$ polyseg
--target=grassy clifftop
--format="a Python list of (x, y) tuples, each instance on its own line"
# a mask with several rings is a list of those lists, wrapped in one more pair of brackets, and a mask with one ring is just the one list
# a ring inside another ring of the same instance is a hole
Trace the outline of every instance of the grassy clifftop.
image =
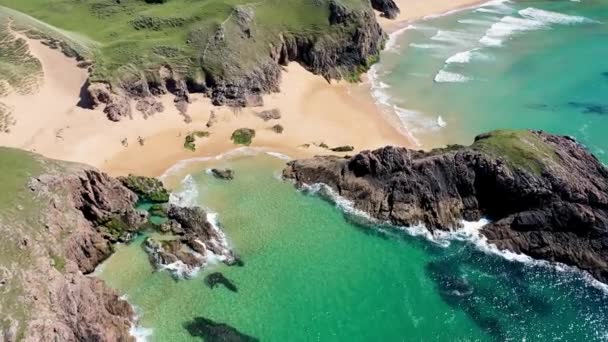
[[(381, 29), (375, 27), (370, 41), (360, 42), (356, 41), (376, 23), (373, 14), (362, 20), (364, 13), (372, 13), (369, 0), (262, 0), (258, 1), (238, 0), (90, 0), (0, 0), (0, 13), (14, 18), (14, 26), (35, 29), (44, 35), (67, 42), (79, 56), (94, 61), (90, 81), (109, 83), (114, 88), (125, 88), (142, 81), (149, 84), (161, 84), (163, 76), (158, 70), (164, 66), (171, 70), (171, 77), (184, 80), (198, 89), (236, 84), (264, 92), (275, 90), (277, 81), (273, 79), (251, 82), (250, 78), (269, 73), (266, 66), (271, 62), (299, 61), (314, 72), (333, 78), (348, 77), (365, 69), (378, 53), (382, 38)], [(337, 47), (352, 44), (362, 51), (355, 55)]]

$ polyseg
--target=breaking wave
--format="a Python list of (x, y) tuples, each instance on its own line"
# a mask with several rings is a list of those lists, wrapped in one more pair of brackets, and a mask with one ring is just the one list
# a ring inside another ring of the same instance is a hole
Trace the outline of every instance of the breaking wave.
[(560, 272), (565, 272), (574, 274), (582, 278), (587, 284), (608, 294), (608, 285), (598, 281), (589, 274), (575, 267), (569, 266), (559, 263), (535, 259), (527, 255), (499, 249), (493, 244), (489, 243), (486, 237), (481, 234), (481, 229), (491, 222), (487, 219), (483, 218), (478, 221), (470, 221), (460, 220), (460, 227), (451, 231), (430, 230), (422, 224), (410, 226), (394, 226), (387, 222), (381, 222), (363, 211), (355, 208), (353, 202), (339, 195), (335, 190), (323, 183), (316, 183), (311, 185), (303, 184), (302, 190), (309, 193), (316, 194), (329, 201), (346, 214), (360, 219), (360, 222), (383, 229), (380, 225), (403, 231), (409, 235), (417, 237), (422, 237), (433, 243), (446, 248), (449, 247), (452, 241), (460, 241), (470, 243), (483, 253), (499, 256), (509, 261), (522, 263), (530, 266), (545, 267), (554, 269)]
[(436, 75), (434, 79), (435, 82), (440, 83), (461, 83), (468, 82), (471, 78), (458, 73), (450, 72), (444, 70), (440, 70)]

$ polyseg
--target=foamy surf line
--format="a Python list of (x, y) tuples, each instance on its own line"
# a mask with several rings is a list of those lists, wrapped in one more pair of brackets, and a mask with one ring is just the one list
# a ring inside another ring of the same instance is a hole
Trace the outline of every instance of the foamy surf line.
[(470, 221), (460, 220), (461, 227), (452, 231), (436, 231), (432, 232), (422, 224), (406, 227), (393, 225), (389, 222), (381, 222), (360, 209), (355, 208), (353, 202), (339, 195), (335, 190), (323, 183), (316, 183), (311, 185), (304, 184), (301, 189), (306, 192), (319, 195), (328, 200), (344, 213), (361, 219), (371, 226), (383, 226), (402, 231), (411, 236), (423, 238), (444, 248), (448, 247), (452, 241), (460, 241), (470, 243), (478, 250), (486, 254), (499, 256), (509, 261), (522, 263), (529, 266), (548, 268), (580, 277), (584, 282), (608, 295), (608, 285), (597, 280), (588, 273), (576, 267), (566, 265), (561, 263), (535, 259), (530, 256), (506, 250), (501, 250), (495, 245), (488, 242), (486, 237), (481, 234), (481, 229), (491, 221), (484, 218), (478, 221)]
[(187, 167), (187, 166), (192, 164), (210, 161), (218, 161), (239, 156), (253, 156), (261, 154), (265, 154), (282, 160), (288, 161), (294, 159), (289, 156), (278, 152), (275, 152), (263, 147), (241, 147), (213, 156), (198, 157), (181, 160), (169, 167), (159, 178), (161, 181)]

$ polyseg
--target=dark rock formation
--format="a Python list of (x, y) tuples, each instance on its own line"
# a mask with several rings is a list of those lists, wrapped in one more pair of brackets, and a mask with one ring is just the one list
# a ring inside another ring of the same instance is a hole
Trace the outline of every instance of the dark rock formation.
[(25, 341), (135, 341), (129, 332), (134, 320), (133, 308), (102, 281), (84, 274), (90, 273), (113, 252), (112, 243), (126, 232), (135, 232), (146, 219), (146, 215), (135, 210), (134, 205), (139, 198), (115, 179), (92, 168), (71, 164), (62, 165), (61, 169), (30, 179), (28, 186), (37, 202), (44, 228), (36, 232), (35, 239), (27, 235), (28, 229), (18, 228), (28, 242), (28, 247), (36, 251), (36, 257), (30, 261), (34, 265), (31, 272), (24, 267), (23, 274), (27, 285), (23, 286), (27, 294), (22, 305), (31, 308), (29, 320), (23, 323), (26, 327)]
[(423, 223), (431, 230), (437, 229), (446, 230), (457, 228), (462, 219), (474, 221), (486, 217), (493, 221), (481, 230), (481, 234), (498, 247), (538, 258), (574, 266), (587, 271), (600, 281), (608, 282), (608, 169), (573, 139), (534, 131), (497, 131), (478, 136), (470, 147), (452, 146), (427, 152), (391, 147), (361, 153), (351, 158), (323, 157), (291, 162), (284, 172), (284, 176), (295, 181), (298, 185), (324, 183), (340, 195), (352, 201), (355, 207), (380, 220), (403, 226)]
[(239, 262), (230, 248), (222, 231), (211, 224), (207, 218), (207, 213), (198, 207), (184, 207), (170, 206), (167, 215), (169, 221), (161, 227), (161, 231), (177, 236), (177, 238), (168, 240), (158, 240), (147, 238), (143, 246), (149, 255), (152, 262), (157, 268), (169, 270), (175, 278), (190, 278), (197, 270), (208, 262), (210, 257), (217, 258), (230, 266)]
[(235, 284), (223, 275), (222, 273), (218, 272), (213, 272), (215, 273), (208, 274), (205, 278), (205, 282), (208, 287), (212, 289), (219, 285), (223, 286), (227, 289), (233, 292), (238, 292), (238, 290)]
[(234, 171), (231, 169), (221, 169), (213, 168), (212, 170), (211, 168), (211, 173), (217, 178), (225, 180), (233, 180), (234, 178)]
[(277, 120), (281, 118), (281, 113), (279, 109), (270, 109), (272, 110), (267, 110), (256, 113), (256, 115), (264, 121)]
[[(386, 38), (371, 7), (350, 8), (334, 1), (318, 5), (328, 7), (329, 29), (322, 32), (274, 32), (272, 37), (263, 37), (269, 41), (265, 48), (269, 51), (253, 55), (242, 51), (260, 51), (260, 43), (254, 7), (236, 6), (234, 12), (235, 25), (220, 26), (205, 46), (199, 57), (205, 77), (201, 79), (185, 78), (174, 72), (169, 65), (160, 66), (159, 71), (147, 76), (141, 73), (130, 75), (120, 75), (120, 82), (106, 83), (94, 82), (88, 88), (94, 107), (104, 105), (104, 111), (110, 120), (117, 121), (132, 115), (129, 99), (135, 99), (144, 104), (148, 104), (150, 98), (161, 94), (170, 93), (175, 95), (175, 103), (180, 112), (185, 113), (190, 102), (189, 92), (202, 92), (211, 98), (213, 104), (238, 107), (263, 105), (262, 94), (279, 91), (282, 67), (292, 61), (299, 63), (310, 71), (329, 79), (346, 79), (355, 80), (376, 61)], [(392, 0), (373, 0), (373, 7), (383, 12), (386, 17), (393, 18), (398, 13), (398, 9)], [(153, 101), (152, 105), (141, 106), (142, 112), (150, 114), (160, 109)]]
[(396, 4), (393, 0), (371, 0), (372, 8), (382, 13), (383, 16), (390, 19), (394, 19), (400, 14), (400, 10)]
[(200, 337), (207, 342), (255, 342), (259, 341), (258, 339), (242, 333), (235, 328), (223, 323), (218, 323), (203, 317), (195, 317), (193, 320), (184, 324), (185, 329), (189, 332), (189, 334), (196, 337)]

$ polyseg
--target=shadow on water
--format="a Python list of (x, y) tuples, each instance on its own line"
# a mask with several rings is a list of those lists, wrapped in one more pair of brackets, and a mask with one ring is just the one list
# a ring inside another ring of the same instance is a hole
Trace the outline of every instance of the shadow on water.
[(427, 264), (426, 269), (428, 275), (435, 283), (440, 295), (445, 302), (452, 307), (463, 311), (485, 332), (494, 340), (501, 341), (508, 339), (513, 333), (511, 326), (506, 326), (510, 322), (532, 320), (536, 318), (549, 315), (552, 310), (551, 299), (536, 294), (530, 287), (530, 280), (526, 278), (525, 265), (520, 263), (506, 262), (474, 250), (469, 246), (459, 246), (456, 251), (439, 256)]
[(235, 328), (229, 325), (223, 323), (219, 323), (204, 317), (196, 317), (192, 320), (184, 323), (184, 327), (192, 337), (199, 337), (206, 342), (256, 342), (260, 339), (242, 333)]

